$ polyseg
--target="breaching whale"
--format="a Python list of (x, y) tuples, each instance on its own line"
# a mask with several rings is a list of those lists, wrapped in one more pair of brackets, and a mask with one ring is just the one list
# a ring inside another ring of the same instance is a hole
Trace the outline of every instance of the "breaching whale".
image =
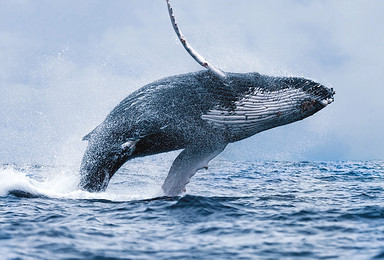
[(89, 142), (81, 163), (80, 174), (80, 187), (91, 192), (96, 192), (105, 190), (110, 180), (117, 170), (127, 161), (134, 158), (183, 149), (173, 162), (162, 188), (165, 196), (176, 196), (182, 192), (192, 176), (200, 169), (208, 167), (208, 162), (222, 152), (228, 143), (235, 142), (272, 128), (301, 120), (314, 114), (332, 102), (334, 91), (312, 80), (299, 77), (277, 77), (262, 75), (258, 73), (234, 73), (224, 72), (211, 65), (190, 46), (178, 28), (169, 0), (166, 0), (172, 24), (180, 40), (189, 54), (207, 70), (164, 78), (149, 84), (132, 93), (113, 109), (103, 122), (82, 139)]

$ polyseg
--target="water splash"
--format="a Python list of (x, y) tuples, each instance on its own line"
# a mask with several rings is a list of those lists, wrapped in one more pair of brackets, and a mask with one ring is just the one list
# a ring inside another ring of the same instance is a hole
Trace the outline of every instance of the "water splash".
[(66, 167), (48, 167), (36, 165), (20, 168), (8, 165), (0, 167), (0, 197), (5, 197), (11, 195), (22, 197), (46, 197), (55, 199), (92, 200), (127, 201), (149, 199), (161, 196), (159, 186), (150, 184), (144, 187), (127, 187), (123, 185), (114, 185), (104, 192), (96, 193), (92, 193), (78, 189), (79, 178), (78, 169)]

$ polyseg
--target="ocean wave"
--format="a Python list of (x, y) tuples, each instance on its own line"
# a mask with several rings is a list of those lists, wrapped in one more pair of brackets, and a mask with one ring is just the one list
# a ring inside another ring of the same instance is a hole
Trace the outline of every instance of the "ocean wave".
[(0, 217), (0, 247), (6, 258), (57, 258), (112, 259), (127, 258), (186, 259), (190, 258), (213, 259), (250, 259), (254, 258), (269, 259), (317, 259), (328, 258), (379, 259), (383, 258), (384, 222), (384, 179), (383, 162), (259, 162), (245, 163), (229, 162), (213, 164), (207, 171), (198, 172), (188, 185), (186, 194), (178, 197), (162, 197), (156, 195), (168, 167), (159, 167), (157, 162), (149, 162), (144, 168), (141, 160), (121, 168), (105, 193), (89, 193), (77, 189), (78, 170), (59, 166), (25, 166), (9, 165), (0, 167)]

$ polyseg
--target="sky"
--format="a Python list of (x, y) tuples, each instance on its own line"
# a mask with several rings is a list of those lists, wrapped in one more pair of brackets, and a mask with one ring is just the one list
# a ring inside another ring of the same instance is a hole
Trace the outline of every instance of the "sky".
[[(58, 163), (79, 162), (87, 144), (80, 139), (104, 120), (105, 116), (125, 97), (145, 84), (164, 77), (203, 69), (184, 50), (173, 31), (168, 15), (165, 0), (116, 0), (112, 1), (90, 0), (1, 0), (0, 5), (0, 163)], [(180, 27), (190, 44), (216, 67), (229, 72), (255, 72), (277, 76), (301, 76), (313, 79), (336, 90), (335, 102), (310, 118), (292, 124), (267, 131), (228, 146), (221, 156), (226, 159), (255, 161), (264, 160), (367, 160), (384, 159), (384, 110), (382, 77), (384, 70), (384, 1), (378, 0), (273, 0), (269, 1), (255, 0), (197, 0), (191, 1), (173, 0), (172, 4)]]

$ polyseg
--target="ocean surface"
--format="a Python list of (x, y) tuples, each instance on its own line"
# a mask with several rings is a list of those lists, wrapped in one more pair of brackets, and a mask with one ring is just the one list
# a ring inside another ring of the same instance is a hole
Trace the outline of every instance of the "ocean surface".
[(77, 190), (78, 170), (74, 167), (43, 165), (0, 165), (0, 259), (384, 259), (384, 161), (312, 162), (231, 162), (224, 160), (213, 160), (208, 170), (199, 171), (188, 185), (186, 193), (179, 197), (168, 198), (160, 196), (159, 189), (173, 161), (159, 159), (138, 159), (127, 163), (113, 178), (106, 192), (94, 194)]

